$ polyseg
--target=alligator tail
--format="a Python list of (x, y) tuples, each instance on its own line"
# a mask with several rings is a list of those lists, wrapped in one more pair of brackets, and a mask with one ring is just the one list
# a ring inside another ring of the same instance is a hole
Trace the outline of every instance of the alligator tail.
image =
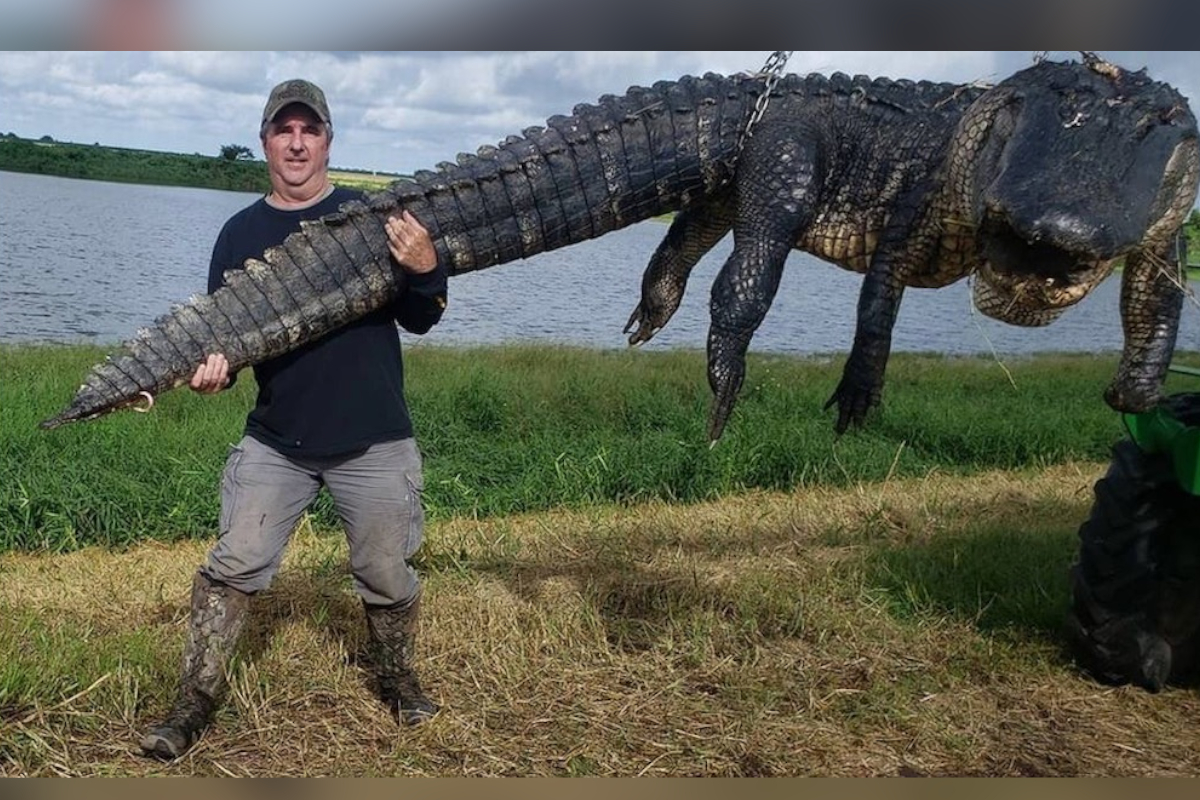
[(608, 95), (504, 141), (394, 184), (304, 226), (279, 246), (227, 273), (225, 285), (210, 294), (195, 296), (156, 320), (90, 372), (68, 408), (41, 423), (43, 429), (100, 416), (185, 384), (208, 353), (224, 352), (233, 371), (288, 352), (393, 301), (403, 286), (403, 273), (392, 265), (384, 227), (387, 218), (407, 208), (429, 229), (440, 258), (452, 275), (489, 267), (574, 244), (685, 206), (730, 181), (738, 141), (764, 83), (760, 77), (708, 75), (629, 89), (623, 96)]

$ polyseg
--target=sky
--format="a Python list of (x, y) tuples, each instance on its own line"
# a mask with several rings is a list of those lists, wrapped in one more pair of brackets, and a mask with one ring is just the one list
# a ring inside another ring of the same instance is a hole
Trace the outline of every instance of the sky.
[[(244, 145), (261, 158), (257, 128), (266, 96), (275, 82), (304, 76), (324, 87), (336, 129), (331, 158), (332, 167), (407, 174), (499, 142), (556, 114), (569, 114), (574, 105), (625, 92), (627, 87), (711, 72), (726, 74), (761, 69), (771, 51), (69, 51), (0, 51), (0, 131), (23, 137), (174, 152), (217, 155), (224, 144)], [(1037, 51), (795, 51), (787, 63), (788, 72), (844, 73), (921, 80), (993, 83), (1032, 63)], [(1152, 77), (1173, 84), (1200, 109), (1200, 51), (1099, 51), (1105, 58), (1129, 69), (1147, 68)], [(1079, 59), (1077, 51), (1048, 51), (1050, 59)], [(43, 0), (51, 6), (70, 0)]]

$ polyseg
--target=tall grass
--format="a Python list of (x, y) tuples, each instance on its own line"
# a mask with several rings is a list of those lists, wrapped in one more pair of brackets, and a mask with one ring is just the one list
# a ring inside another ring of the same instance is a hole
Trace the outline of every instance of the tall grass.
[[(459, 348), (409, 347), (406, 372), (411, 406), (426, 464), (426, 505), (433, 518), (484, 517), (554, 508), (660, 500), (691, 502), (748, 490), (876, 481), (892, 476), (1042, 466), (1067, 460), (1103, 460), (1121, 432), (1119, 419), (1100, 399), (1115, 367), (1116, 355), (1040, 357), (1007, 361), (1003, 367), (988, 359), (898, 355), (891, 362), (883, 408), (860, 430), (839, 438), (832, 433), (833, 413), (821, 410), (838, 379), (842, 360), (751, 355), (746, 384), (724, 438), (711, 449), (704, 435), (709, 398), (702, 352), (603, 351), (542, 346)], [(4, 346), (0, 356), (0, 550), (67, 551), (91, 544), (120, 546), (148, 538), (167, 540), (210, 536), (217, 524), (219, 475), (228, 446), (238, 440), (255, 388), (248, 372), (231, 392), (204, 398), (182, 389), (163, 395), (149, 414), (122, 413), (46, 432), (36, 425), (68, 402), (79, 380), (104, 351), (88, 346)], [(316, 522), (336, 522), (324, 498), (314, 508)]]

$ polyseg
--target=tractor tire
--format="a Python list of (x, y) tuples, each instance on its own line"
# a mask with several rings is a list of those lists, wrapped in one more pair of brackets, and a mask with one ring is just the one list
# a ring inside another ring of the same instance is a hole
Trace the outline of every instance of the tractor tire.
[[(1185, 682), (1195, 675), (1200, 647), (1200, 499), (1180, 487), (1167, 455), (1144, 453), (1133, 440), (1116, 443), (1106, 475), (1094, 485), (1095, 500), (1088, 518), (1079, 530), (1080, 548), (1071, 572), (1072, 604), (1066, 623), (1067, 639), (1078, 663), (1098, 681), (1113, 685), (1132, 684), (1155, 693), (1167, 685)], [(1167, 402), (1172, 414), (1191, 425), (1200, 424), (1200, 394), (1173, 395)]]

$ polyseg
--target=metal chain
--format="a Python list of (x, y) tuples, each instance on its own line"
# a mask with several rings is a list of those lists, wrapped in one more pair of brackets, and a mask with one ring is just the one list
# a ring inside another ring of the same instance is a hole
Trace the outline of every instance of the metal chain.
[(763, 117), (769, 102), (771, 94), (783, 74), (784, 68), (793, 51), (774, 51), (768, 58), (760, 71), (756, 75), (765, 75), (766, 79), (763, 92), (757, 99), (754, 110), (740, 136), (735, 151), (735, 157), (739, 154), (750, 136), (754, 127)]

